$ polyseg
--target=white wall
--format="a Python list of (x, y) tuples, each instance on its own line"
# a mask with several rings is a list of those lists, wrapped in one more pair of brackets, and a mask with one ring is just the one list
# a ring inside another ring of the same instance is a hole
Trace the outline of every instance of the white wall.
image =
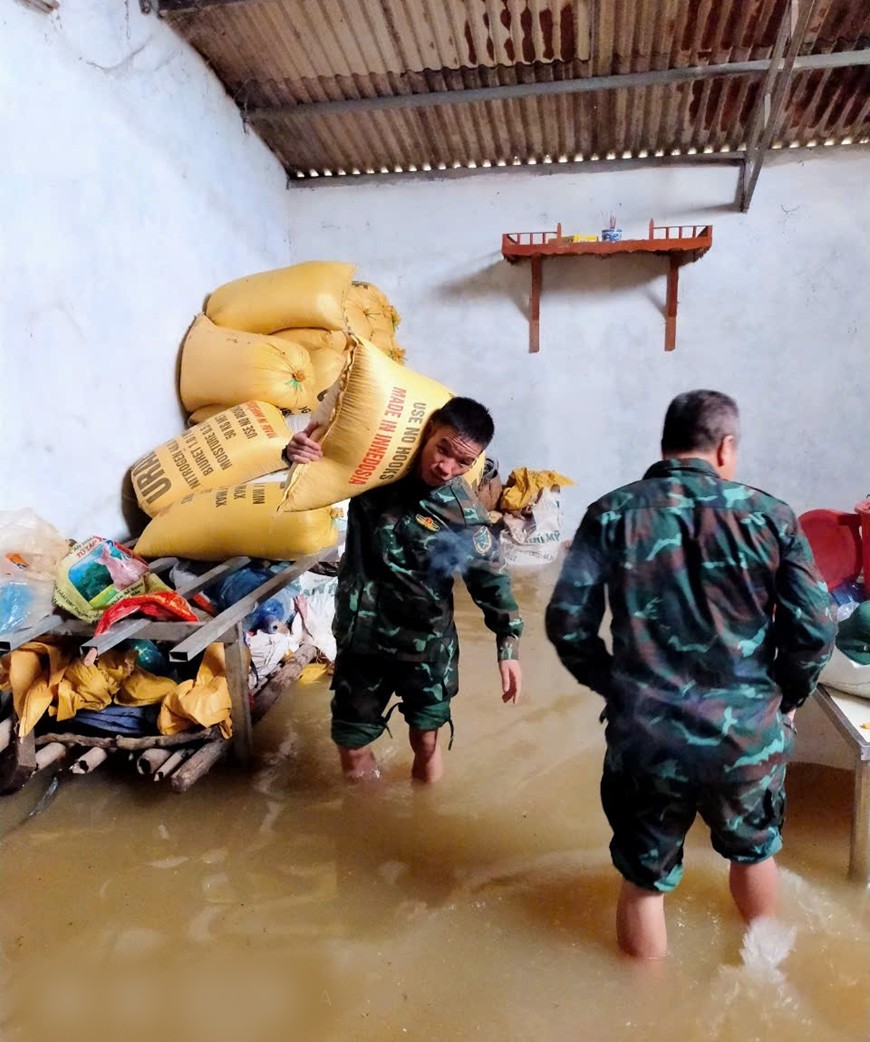
[[(672, 394), (706, 385), (735, 394), (744, 413), (743, 476), (805, 509), (815, 505), (849, 507), (870, 489), (867, 339), (870, 274), (870, 151), (859, 148), (785, 155), (767, 163), (749, 215), (734, 213), (735, 169), (699, 167), (594, 172), (594, 168), (511, 171), (443, 180), (355, 179), (286, 188), (282, 170), (255, 136), (244, 133), (235, 107), (198, 57), (157, 18), (140, 16), (137, 5), (69, 0), (50, 18), (10, 2), (0, 10), (0, 237), (2, 388), (0, 415), (0, 508), (32, 506), (71, 536), (123, 531), (121, 488), (129, 463), (182, 428), (174, 375), (178, 344), (206, 293), (223, 280), (292, 260), (345, 257), (389, 293), (406, 319), (399, 333), (413, 366), (491, 405), (499, 428), (494, 449), (505, 475), (513, 466), (555, 467), (578, 481), (566, 494), (566, 528), (573, 526), (590, 499), (639, 475), (655, 456), (662, 414)], [(713, 221), (715, 246), (705, 258), (682, 269), (677, 351), (663, 353), (664, 262), (656, 258), (556, 260), (545, 262), (541, 353), (528, 354), (528, 264), (509, 265), (500, 258), (500, 233), (513, 230), (597, 231), (606, 210), (616, 210), (626, 235), (644, 235), (649, 216), (666, 223)]]
[[(674, 393), (706, 386), (735, 395), (743, 412), (742, 478), (789, 500), (799, 512), (812, 506), (850, 507), (870, 489), (870, 361), (866, 355), (870, 322), (870, 150), (857, 148), (779, 156), (766, 164), (749, 214), (733, 211), (736, 169), (702, 166), (621, 171), (505, 171), (445, 180), (345, 180), (294, 187), (291, 234), (293, 257), (332, 256), (355, 260), (361, 276), (382, 286), (405, 317), (398, 334), (412, 366), (491, 406), (498, 430), (493, 449), (504, 477), (512, 467), (555, 468), (574, 478), (578, 486), (566, 492), (566, 528), (573, 528), (587, 504), (614, 486), (637, 478), (655, 458), (664, 410)], [(500, 256), (501, 232), (553, 229), (560, 220), (566, 232), (596, 232), (602, 227), (601, 212), (615, 210), (627, 237), (645, 236), (651, 215), (658, 223), (713, 222), (714, 246), (698, 263), (682, 267), (676, 352), (663, 351), (666, 260), (661, 258), (561, 259), (545, 261), (540, 354), (528, 354), (529, 264), (508, 265)]]
[(121, 508), (122, 480), (133, 460), (184, 427), (176, 395), (175, 358), (185, 329), (210, 289), (230, 278), (286, 263), (289, 195), (281, 167), (255, 135), (244, 133), (237, 109), (199, 57), (155, 17), (142, 17), (135, 1), (65, 0), (50, 18), (8, 0), (0, 7), (0, 240), (2, 383), (0, 414), (0, 510), (30, 505), (69, 536), (118, 535), (126, 528)]

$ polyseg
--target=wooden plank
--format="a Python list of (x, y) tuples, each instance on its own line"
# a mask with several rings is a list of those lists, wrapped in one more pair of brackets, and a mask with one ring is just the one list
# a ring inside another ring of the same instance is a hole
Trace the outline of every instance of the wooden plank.
[(211, 643), (222, 640), (240, 622), (257, 607), (262, 600), (286, 586), (316, 564), (333, 559), (335, 555), (335, 548), (331, 547), (301, 559), (266, 582), (213, 619), (208, 621), (169, 652), (170, 661), (188, 661), (204, 650)]
[(670, 257), (667, 281), (666, 316), (665, 337), (665, 351), (673, 351), (676, 346), (676, 328), (678, 301), (679, 257), (675, 254)]
[(849, 878), (865, 885), (870, 884), (870, 761), (858, 760), (855, 766), (850, 844), (849, 867), (848, 872)]
[(537, 353), (540, 349), (540, 302), (542, 282), (542, 261), (540, 256), (532, 256), (531, 261), (531, 282), (529, 328), (529, 353)]
[(253, 752), (252, 724), (248, 680), (248, 665), (243, 624), (237, 623), (234, 628), (234, 639), (228, 642), (225, 647), (226, 672), (232, 709), (233, 740), (233, 754), (237, 762), (244, 766), (249, 765)]
[(14, 728), (13, 738), (11, 743), (0, 757), (0, 794), (9, 794), (19, 791), (36, 771), (36, 750), (35, 739), (33, 731), (23, 738), (18, 735), (18, 724)]

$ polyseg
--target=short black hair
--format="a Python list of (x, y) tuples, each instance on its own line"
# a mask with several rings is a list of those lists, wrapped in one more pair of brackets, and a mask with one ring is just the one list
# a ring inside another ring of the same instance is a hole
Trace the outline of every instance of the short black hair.
[(463, 438), (478, 445), (483, 449), (488, 446), (494, 436), (494, 424), (488, 409), (480, 403), (472, 399), (464, 397), (454, 397), (433, 413), (431, 422), (451, 427)]
[(735, 401), (723, 393), (710, 390), (695, 390), (678, 395), (669, 405), (664, 422), (661, 444), (662, 455), (689, 453), (693, 451), (708, 452), (715, 451), (726, 436), (731, 435), (737, 440), (739, 429), (739, 411)]

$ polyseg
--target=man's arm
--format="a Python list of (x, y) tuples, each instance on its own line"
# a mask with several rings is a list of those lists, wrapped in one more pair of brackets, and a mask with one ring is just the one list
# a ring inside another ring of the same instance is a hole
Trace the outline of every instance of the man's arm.
[(604, 612), (607, 569), (602, 527), (599, 518), (590, 511), (585, 516), (578, 529), (548, 606), (545, 618), (547, 635), (563, 664), (579, 682), (606, 697), (609, 689), (612, 658), (598, 634)]
[(519, 640), (523, 630), (523, 623), (510, 584), (510, 579), (504, 567), (498, 539), (494, 536), (488, 524), (479, 524), (470, 529), (471, 547), (469, 553), (469, 562), (463, 576), (471, 597), (483, 613), (485, 625), (495, 634), (499, 661), (515, 660), (518, 656)]
[(818, 574), (809, 545), (795, 522), (784, 533), (782, 556), (775, 580), (776, 606), (774, 616), (774, 629), (777, 651), (774, 667), (774, 678), (782, 693), (781, 712), (786, 713), (800, 706), (814, 690), (819, 674), (831, 655), (836, 635), (836, 624), (830, 611), (831, 599), (827, 587)]

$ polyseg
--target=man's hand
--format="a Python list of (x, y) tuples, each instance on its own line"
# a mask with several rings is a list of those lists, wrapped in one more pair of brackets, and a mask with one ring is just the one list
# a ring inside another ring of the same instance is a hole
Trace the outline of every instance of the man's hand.
[(501, 660), (499, 664), (502, 686), (502, 698), (505, 703), (518, 701), (521, 693), (522, 681), (522, 676), (520, 664), (517, 660)]
[(297, 433), (285, 447), (283, 451), (284, 458), (290, 463), (307, 463), (314, 462), (322, 458), (323, 452), (321, 445), (311, 437), (317, 426), (313, 423), (308, 425), (304, 431)]

